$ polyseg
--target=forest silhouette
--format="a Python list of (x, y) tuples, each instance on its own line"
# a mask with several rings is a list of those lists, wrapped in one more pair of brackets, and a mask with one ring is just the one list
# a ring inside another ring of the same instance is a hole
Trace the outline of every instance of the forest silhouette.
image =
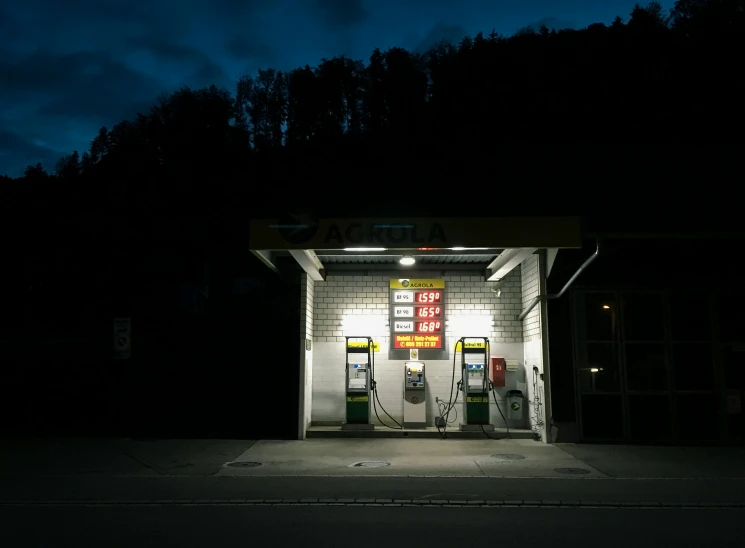
[[(678, 0), (668, 14), (658, 2), (635, 6), (626, 22), (619, 16), (609, 25), (598, 23), (581, 30), (525, 29), (508, 38), (494, 34), (463, 38), (459, 44), (438, 43), (422, 54), (397, 48), (373, 51), (367, 63), (343, 57), (321, 60), (317, 67), (305, 66), (285, 73), (271, 68), (240, 78), (233, 92), (213, 86), (202, 89), (182, 89), (157, 99), (149, 112), (99, 130), (87, 151), (68, 154), (54, 166), (30, 165), (21, 178), (3, 177), (0, 191), (6, 204), (66, 204), (71, 209), (93, 203), (129, 208), (200, 212), (238, 201), (254, 203), (258, 195), (268, 204), (291, 198), (302, 205), (318, 195), (318, 181), (329, 201), (363, 180), (385, 183), (415, 177), (419, 182), (481, 170), (493, 174), (515, 157), (511, 151), (522, 145), (534, 157), (518, 167), (529, 173), (543, 156), (545, 165), (556, 148), (624, 144), (644, 148), (658, 144), (731, 143), (742, 142), (744, 81), (740, 52), (745, 50), (745, 0)], [(666, 164), (664, 151), (652, 154), (656, 162)], [(614, 165), (601, 167), (612, 174)]]

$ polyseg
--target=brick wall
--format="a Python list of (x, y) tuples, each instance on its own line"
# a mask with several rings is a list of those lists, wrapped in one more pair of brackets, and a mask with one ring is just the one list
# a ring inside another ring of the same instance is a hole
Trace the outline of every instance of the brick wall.
[[(375, 367), (379, 398), (384, 408), (398, 421), (402, 422), (403, 361), (388, 360), (389, 338), (389, 279), (400, 277), (400, 271), (373, 276), (351, 275), (328, 275), (326, 282), (315, 282), (313, 305), (313, 336), (312, 421), (317, 424), (341, 424), (345, 415), (344, 382), (345, 356), (344, 335), (371, 335), (381, 346), (380, 352), (375, 354)], [(490, 290), (493, 284), (486, 283), (482, 274), (441, 276), (439, 272), (410, 272), (410, 278), (445, 278), (446, 286), (447, 323), (445, 343), (451, 350), (448, 360), (431, 360), (426, 362), (427, 396), (427, 423), (434, 426), (434, 417), (438, 414), (435, 397), (449, 399), (451, 387), (454, 342), (462, 336), (489, 336), (491, 343), (491, 355), (523, 361), (523, 324), (516, 319), (523, 302), (520, 268), (516, 268), (502, 281), (500, 297)], [(525, 378), (522, 372), (508, 377), (508, 387), (496, 390), (500, 404), (506, 390), (513, 388), (525, 390)], [(499, 427), (504, 424), (492, 401), (492, 423)], [(393, 423), (379, 409), (379, 415), (384, 422)], [(456, 369), (456, 382), (460, 377), (459, 363)], [(527, 424), (510, 426), (526, 428)], [(460, 412), (460, 403), (454, 408)], [(452, 426), (457, 428), (458, 420)]]

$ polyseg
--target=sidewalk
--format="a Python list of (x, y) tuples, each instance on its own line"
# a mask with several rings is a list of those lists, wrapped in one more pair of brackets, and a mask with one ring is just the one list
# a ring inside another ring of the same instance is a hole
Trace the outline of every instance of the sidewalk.
[(560, 444), (548, 445), (530, 440), (328, 439), (293, 441), (74, 439), (70, 440), (0, 441), (0, 505), (39, 504), (282, 504), (294, 500), (332, 501), (336, 504), (355, 504), (368, 499), (410, 500), (424, 506), (434, 501), (502, 501), (506, 504), (577, 506), (644, 504), (740, 505), (745, 509), (745, 448), (675, 448)]
[(66, 475), (78, 476), (85, 475), (116, 477), (251, 476), (407, 476), (592, 479), (600, 478), (631, 479), (670, 478), (695, 479), (726, 479), (745, 478), (745, 448), (695, 447), (662, 447), (559, 444), (551, 445), (524, 439), (479, 440), (433, 439), (313, 439), (302, 441), (252, 440), (138, 440), (123, 438), (115, 439), (0, 440), (0, 478)]

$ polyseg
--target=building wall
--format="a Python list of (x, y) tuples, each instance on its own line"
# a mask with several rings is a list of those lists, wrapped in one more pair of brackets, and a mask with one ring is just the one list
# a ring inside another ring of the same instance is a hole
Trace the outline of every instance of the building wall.
[[(380, 352), (375, 354), (375, 367), (380, 403), (399, 424), (403, 418), (403, 363), (399, 360), (389, 360), (389, 279), (401, 277), (400, 271), (387, 273), (378, 271), (375, 276), (351, 275), (328, 275), (326, 282), (315, 282), (313, 308), (313, 330), (312, 421), (316, 424), (341, 424), (345, 417), (344, 380), (345, 360), (344, 335), (368, 335), (381, 344)], [(491, 343), (491, 355), (524, 362), (523, 325), (517, 318), (523, 302), (520, 269), (516, 268), (502, 281), (500, 297), (490, 290), (493, 284), (485, 282), (481, 273), (440, 276), (440, 272), (409, 272), (410, 278), (443, 278), (446, 283), (446, 322), (445, 344), (451, 349), (448, 360), (431, 360), (426, 362), (427, 396), (427, 423), (432, 426), (438, 413), (435, 397), (449, 401), (453, 371), (453, 349), (455, 341), (462, 336), (489, 336)], [(516, 373), (509, 373), (506, 387), (497, 389), (498, 402), (505, 413), (503, 398), (508, 389), (519, 389), (526, 393), (525, 375), (522, 369)], [(503, 428), (504, 423), (494, 403), (490, 401), (492, 424)], [(383, 422), (394, 424), (379, 408), (378, 413)], [(527, 428), (527, 421), (509, 424), (515, 428)], [(455, 372), (455, 381), (460, 379), (460, 356)], [(460, 414), (461, 400), (454, 408)], [(451, 426), (457, 427), (460, 419), (455, 419)]]
[[(543, 383), (539, 375), (544, 372), (543, 355), (543, 344), (541, 316), (541, 305), (537, 304), (524, 319), (522, 329), (524, 344), (524, 371), (527, 381), (526, 385), (527, 409), (531, 427), (536, 434), (540, 435), (542, 440), (546, 440), (544, 428), (545, 419)], [(540, 293), (541, 286), (540, 279), (540, 255), (536, 253), (524, 260), (520, 265), (521, 277), (522, 310), (526, 308)], [(534, 367), (538, 367), (538, 374), (534, 372)]]
[(308, 349), (305, 341), (313, 341), (314, 305), (314, 281), (305, 272), (300, 275), (300, 301), (301, 305), (300, 322), (300, 339), (299, 343), (300, 363), (299, 389), (300, 399), (300, 408), (298, 430), (300, 439), (304, 439), (306, 429), (310, 425), (312, 405), (313, 359), (313, 348)]

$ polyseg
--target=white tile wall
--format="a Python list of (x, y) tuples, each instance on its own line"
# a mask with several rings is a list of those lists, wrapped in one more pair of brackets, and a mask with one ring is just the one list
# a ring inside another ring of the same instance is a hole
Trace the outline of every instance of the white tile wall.
[[(371, 276), (354, 275), (342, 276), (328, 275), (326, 282), (315, 282), (313, 304), (313, 336), (312, 421), (318, 424), (339, 424), (344, 420), (345, 410), (344, 397), (345, 335), (369, 335), (382, 346), (375, 356), (375, 369), (380, 403), (397, 422), (403, 421), (403, 362), (388, 360), (389, 339), (389, 279), (401, 274)], [(436, 272), (411, 272), (410, 277), (446, 279), (447, 319), (446, 341), (449, 347), (461, 336), (489, 336), (491, 343), (491, 355), (523, 361), (523, 324), (516, 319), (523, 301), (520, 269), (516, 268), (503, 280), (500, 298), (492, 291), (482, 275), (472, 274), (441, 276)], [(437, 413), (435, 397), (449, 400), (453, 366), (453, 351), (447, 359), (426, 361), (427, 397), (428, 404), (427, 415), (428, 423), (432, 426)], [(509, 388), (525, 388), (525, 377), (522, 372), (512, 377), (508, 374), (508, 386), (497, 391), (499, 402)], [(492, 421), (497, 427), (504, 424), (492, 402)], [(379, 416), (385, 423), (394, 424), (379, 408)], [(460, 377), (459, 362), (455, 374), (456, 382)], [(524, 428), (527, 424), (511, 425)], [(460, 412), (460, 401), (455, 409)]]
[[(522, 308), (524, 309), (533, 299), (539, 295), (540, 288), (539, 279), (539, 254), (533, 254), (522, 262), (520, 266), (522, 287)], [(541, 338), (540, 325), (540, 306), (538, 305), (524, 318), (522, 328), (524, 341), (526, 342)]]

